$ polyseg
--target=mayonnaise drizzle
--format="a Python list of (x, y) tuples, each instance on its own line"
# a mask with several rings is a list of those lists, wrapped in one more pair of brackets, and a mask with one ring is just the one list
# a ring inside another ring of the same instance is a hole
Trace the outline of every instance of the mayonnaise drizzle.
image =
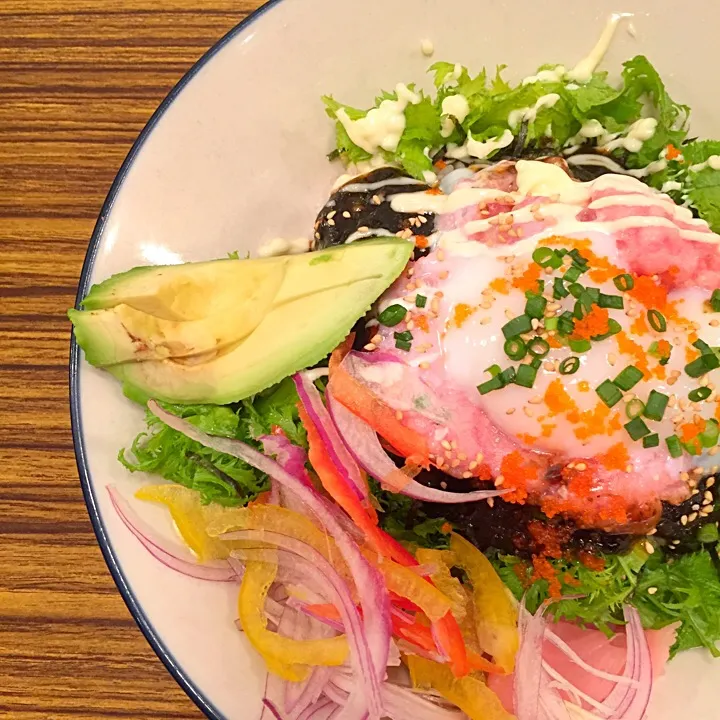
[(633, 13), (613, 13), (607, 23), (596, 44), (589, 54), (584, 58), (572, 69), (566, 75), (567, 79), (581, 83), (587, 83), (591, 78), (593, 73), (605, 55), (612, 41), (618, 26), (621, 21), (626, 18), (632, 17)]

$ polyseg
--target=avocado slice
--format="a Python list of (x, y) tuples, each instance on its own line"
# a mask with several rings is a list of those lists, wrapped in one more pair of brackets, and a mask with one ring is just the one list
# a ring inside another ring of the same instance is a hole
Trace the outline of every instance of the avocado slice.
[[(151, 398), (177, 403), (206, 403), (225, 404), (243, 399), (324, 358), (345, 338), (355, 323), (400, 274), (411, 256), (413, 245), (400, 238), (380, 238), (312, 253), (255, 260), (222, 260), (165, 267), (138, 268), (114, 277), (92, 288), (83, 304), (87, 311), (70, 311), (77, 339), (89, 362), (102, 365), (123, 383), (126, 395), (142, 403)], [(147, 360), (147, 347), (140, 352), (121, 323), (129, 317), (140, 323), (145, 345), (152, 343), (156, 354)], [(256, 294), (264, 276), (271, 286), (278, 271), (281, 279), (273, 291), (256, 303), (243, 304), (245, 281)], [(185, 349), (167, 348), (167, 337), (182, 338)], [(236, 321), (234, 304), (252, 316), (251, 320)], [(112, 363), (112, 359), (130, 355), (132, 360)], [(161, 335), (172, 328), (176, 335)]]

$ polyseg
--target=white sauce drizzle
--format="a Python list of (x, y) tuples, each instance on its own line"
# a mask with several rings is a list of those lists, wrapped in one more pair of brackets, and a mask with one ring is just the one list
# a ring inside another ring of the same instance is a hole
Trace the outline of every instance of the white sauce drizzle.
[(657, 128), (658, 123), (657, 119), (650, 117), (639, 119), (630, 126), (626, 135), (617, 139), (607, 140), (604, 138), (598, 146), (601, 149), (608, 152), (621, 147), (630, 152), (638, 152), (641, 150), (643, 143), (653, 137)]
[(514, 136), (512, 132), (506, 129), (502, 135), (482, 141), (475, 140), (469, 132), (466, 141), (462, 146), (448, 147), (447, 156), (457, 159), (463, 159), (469, 156), (480, 159), (486, 158), (497, 150), (506, 147), (512, 143)]
[(307, 238), (286, 239), (277, 237), (268, 240), (261, 244), (257, 251), (258, 257), (269, 257), (290, 254), (301, 254), (309, 251), (311, 243)]
[(336, 116), (347, 132), (352, 141), (367, 152), (373, 154), (382, 149), (391, 152), (396, 151), (400, 139), (405, 129), (406, 122), (404, 112), (408, 104), (417, 104), (420, 100), (419, 95), (409, 90), (405, 84), (399, 83), (396, 87), (397, 100), (383, 100), (378, 107), (369, 110), (365, 117), (355, 120), (351, 120), (344, 108), (338, 109)]
[(587, 56), (577, 63), (577, 65), (566, 74), (566, 79), (583, 84), (590, 80), (594, 71), (602, 60), (610, 45), (620, 22), (625, 18), (633, 17), (633, 13), (613, 13), (608, 21), (595, 46)]
[(662, 185), (661, 192), (666, 193), (672, 191), (681, 190), (683, 187), (682, 183), (675, 181), (667, 181)]
[(397, 177), (395, 178), (390, 178), (372, 183), (354, 183), (348, 184), (338, 189), (338, 192), (364, 192), (376, 190), (391, 185), (419, 185), (421, 181), (408, 177)]
[(532, 107), (521, 108), (510, 112), (508, 119), (508, 124), (513, 128), (517, 128), (523, 121), (534, 122), (537, 116), (538, 112), (544, 108), (549, 108), (554, 106), (560, 98), (560, 95), (556, 93), (550, 93), (540, 97)]
[(699, 172), (709, 167), (714, 170), (720, 170), (720, 155), (712, 155), (704, 162), (693, 165), (691, 165), (688, 169), (693, 172)]
[(523, 86), (539, 82), (546, 83), (553, 83), (562, 81), (566, 74), (566, 68), (562, 65), (558, 65), (552, 69), (539, 71), (536, 75), (529, 76), (524, 78), (521, 83)]

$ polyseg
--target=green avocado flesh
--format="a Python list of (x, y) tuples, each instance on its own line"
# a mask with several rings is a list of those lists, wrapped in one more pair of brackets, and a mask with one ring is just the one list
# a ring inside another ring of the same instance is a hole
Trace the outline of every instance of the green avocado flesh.
[(356, 322), (400, 274), (412, 254), (413, 244), (398, 238), (380, 238), (306, 254), (247, 260), (228, 259), (171, 266), (140, 267), (112, 277), (92, 288), (83, 302), (84, 311), (69, 310), (77, 341), (91, 364), (104, 368), (123, 382), (126, 395), (142, 403), (151, 398), (177, 403), (205, 403), (224, 404), (241, 400), (324, 358), (345, 338)]

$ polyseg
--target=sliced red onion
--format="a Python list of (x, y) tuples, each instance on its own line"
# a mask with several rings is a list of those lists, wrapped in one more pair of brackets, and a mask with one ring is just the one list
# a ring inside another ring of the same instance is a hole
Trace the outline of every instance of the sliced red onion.
[(535, 615), (531, 615), (525, 607), (523, 599), (519, 608), (519, 628), (520, 643), (515, 662), (514, 703), (517, 720), (539, 720), (539, 700), (543, 670), (542, 665), (539, 661), (543, 653), (543, 641), (545, 628), (544, 607), (541, 607)]
[(107, 489), (113, 506), (121, 520), (130, 531), (150, 553), (154, 557), (166, 566), (185, 575), (196, 579), (219, 582), (238, 582), (242, 576), (242, 572), (227, 562), (200, 563), (193, 559), (185, 549), (161, 536), (156, 530), (142, 520), (114, 486), (109, 485)]
[(338, 713), (338, 705), (328, 698), (323, 698), (320, 701), (309, 707), (299, 716), (297, 720), (330, 720), (331, 717), (335, 720), (341, 717)]
[(618, 684), (604, 700), (604, 704), (612, 710), (614, 718), (620, 718), (624, 720), (642, 720), (645, 716), (652, 692), (653, 682), (652, 659), (646, 635), (642, 625), (638, 611), (633, 607), (626, 605), (623, 609), (626, 625), (625, 629), (627, 648), (627, 655), (624, 676), (631, 678), (637, 682), (637, 687), (629, 687)]
[(304, 484), (311, 488), (312, 484), (306, 469), (307, 455), (304, 449), (291, 443), (287, 437), (283, 434), (275, 434), (273, 435), (265, 435), (258, 437), (258, 441), (262, 443), (265, 454), (273, 456), (278, 463), (289, 473), (304, 481)]
[(582, 659), (570, 646), (548, 627), (545, 628), (545, 639), (560, 650), (574, 663), (582, 669), (593, 676), (613, 682), (628, 684), (634, 687), (638, 685), (637, 681), (623, 675), (618, 675), (606, 672), (591, 665)]
[(395, 464), (383, 448), (376, 433), (368, 424), (337, 401), (329, 389), (325, 391), (328, 408), (341, 437), (347, 447), (365, 471), (389, 489), (419, 500), (446, 504), (474, 502), (485, 500), (505, 494), (508, 490), (486, 490), (463, 493), (453, 493), (427, 487), (402, 472)]
[(337, 431), (319, 392), (310, 377), (303, 373), (298, 373), (293, 377), (300, 400), (303, 406), (320, 437), (323, 445), (334, 465), (359, 500), (366, 500), (369, 494), (369, 490), (365, 480), (362, 476), (360, 470)]
[(612, 715), (612, 710), (605, 705), (586, 693), (580, 690), (545, 661), (543, 659), (542, 667), (549, 677), (557, 682), (558, 687), (575, 697), (580, 699), (592, 707), (599, 712), (606, 716)]
[[(365, 709), (372, 719), (381, 717), (382, 708), (379, 687), (385, 674), (391, 636), (391, 627), (389, 611), (390, 604), (389, 595), (381, 574), (367, 561), (350, 535), (345, 531), (328, 505), (313, 489), (305, 486), (302, 480), (287, 472), (277, 463), (241, 441), (208, 435), (186, 421), (163, 410), (156, 402), (151, 400), (148, 404), (150, 411), (169, 426), (207, 447), (239, 458), (278, 481), (306, 504), (333, 537), (353, 577), (363, 613), (362, 629), (357, 631), (357, 641), (358, 663), (362, 666), (358, 678), (358, 692), (364, 696)], [(312, 555), (324, 563), (338, 577), (331, 565), (318, 553), (302, 543), (279, 535), (287, 549), (300, 550), (305, 554)], [(347, 600), (353, 601), (347, 589), (342, 583), (338, 591)], [(309, 563), (307, 567), (316, 569), (318, 565)], [(343, 618), (350, 635), (348, 620)]]
[(277, 707), (272, 701), (265, 697), (262, 702), (264, 707), (263, 712), (261, 716), (261, 720), (266, 720), (270, 719), (279, 720), (284, 720), (284, 719)]

